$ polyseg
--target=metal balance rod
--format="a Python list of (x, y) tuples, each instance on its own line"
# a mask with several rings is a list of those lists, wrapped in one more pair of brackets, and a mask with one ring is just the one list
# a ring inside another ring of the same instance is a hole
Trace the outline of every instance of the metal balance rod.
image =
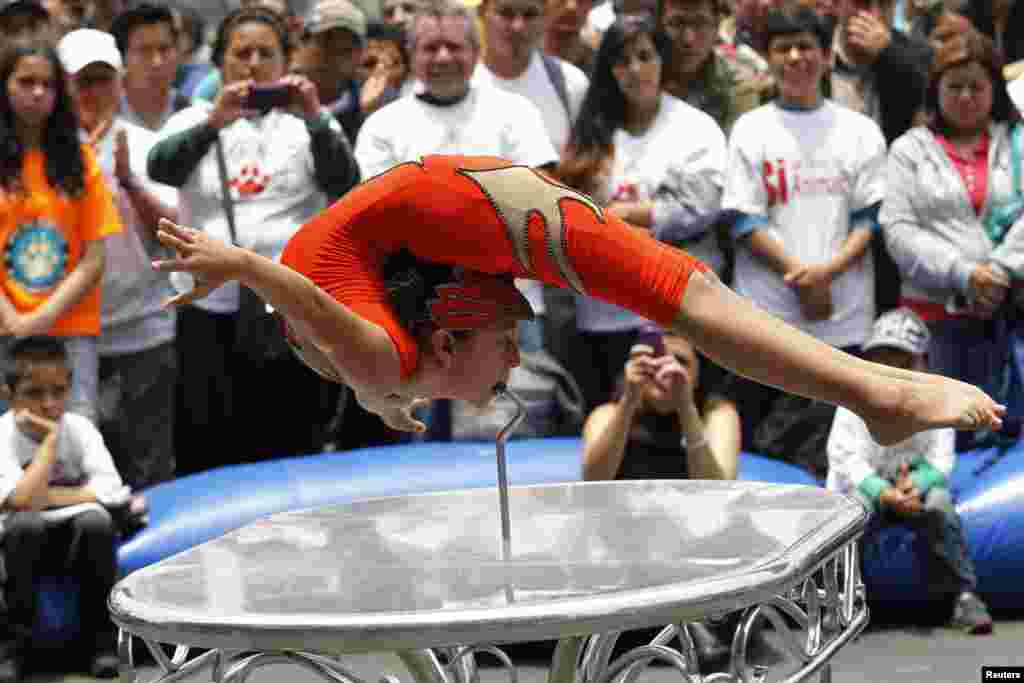
[[(494, 389), (496, 396), (510, 399), (515, 403), (517, 411), (515, 415), (498, 433), (496, 439), (496, 450), (500, 512), (502, 547), (502, 560), (507, 561), (511, 559), (511, 539), (508, 494), (508, 484), (505, 449), (506, 441), (513, 431), (519, 427), (526, 415), (526, 406), (518, 396), (509, 390), (505, 383), (498, 383)], [(506, 591), (510, 596), (510, 587), (506, 586)]]

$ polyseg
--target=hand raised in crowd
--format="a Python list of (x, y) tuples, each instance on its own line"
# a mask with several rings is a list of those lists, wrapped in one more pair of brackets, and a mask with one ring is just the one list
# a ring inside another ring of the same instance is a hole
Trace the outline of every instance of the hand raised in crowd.
[(360, 107), (365, 112), (371, 112), (379, 108), (381, 98), (389, 88), (400, 88), (403, 82), (405, 70), (400, 58), (396, 58), (389, 50), (378, 50), (368, 55), (368, 62), (372, 62), (366, 70), (367, 74), (360, 92)]
[(214, 103), (214, 107), (208, 119), (208, 124), (215, 129), (219, 130), (250, 113), (247, 107), (247, 101), (254, 84), (251, 80), (230, 83), (223, 86)]
[(41, 442), (51, 435), (56, 433), (57, 427), (57, 423), (26, 409), (15, 412), (15, 422), (18, 429), (24, 434), (36, 442)]
[(990, 264), (982, 264), (974, 268), (969, 279), (970, 292), (974, 311), (977, 316), (986, 319), (990, 319), (1004, 302), (1009, 292), (1010, 284), (1009, 279), (1001, 269)]
[(657, 367), (653, 381), (663, 389), (668, 391), (675, 405), (682, 409), (694, 404), (694, 387), (689, 369), (685, 367), (673, 355), (668, 355), (652, 360)]
[(187, 304), (202, 298), (226, 282), (237, 277), (244, 267), (247, 250), (221, 242), (198, 230), (178, 225), (167, 219), (161, 219), (158, 227), (157, 238), (162, 244), (176, 252), (175, 258), (156, 261), (152, 264), (155, 269), (164, 272), (186, 272), (194, 277), (195, 285), (191, 291), (181, 293), (165, 302), (166, 306)]
[(694, 388), (689, 371), (684, 367), (671, 355), (656, 357), (642, 348), (632, 352), (624, 369), (624, 387), (623, 400), (628, 407), (635, 407), (639, 405), (645, 387), (649, 384), (655, 384), (670, 394), (675, 404), (681, 408), (693, 403)]
[(130, 156), (126, 130), (121, 128), (116, 131), (114, 142), (113, 156), (115, 165), (114, 170), (115, 177), (122, 183), (129, 183), (133, 182), (134, 175), (130, 163)]
[(643, 390), (647, 383), (653, 380), (658, 367), (653, 361), (653, 348), (649, 352), (645, 349), (639, 350), (635, 346), (626, 363), (624, 370), (624, 389), (622, 399), (623, 403), (632, 408), (639, 406), (643, 394)]
[(297, 115), (307, 119), (311, 119), (319, 115), (321, 108), (321, 103), (316, 85), (308, 77), (298, 74), (289, 74), (276, 83), (288, 88), (291, 94), (291, 105), (289, 109)]
[(848, 45), (852, 48), (869, 58), (871, 62), (875, 61), (891, 42), (891, 31), (884, 21), (879, 17), (867, 11), (861, 11), (849, 19), (846, 30)]

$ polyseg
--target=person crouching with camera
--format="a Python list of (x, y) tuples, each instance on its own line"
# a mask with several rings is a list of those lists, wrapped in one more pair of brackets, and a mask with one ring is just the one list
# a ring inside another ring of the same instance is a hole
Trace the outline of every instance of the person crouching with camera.
[[(179, 209), (192, 225), (225, 242), (235, 244), (276, 260), (290, 237), (306, 222), (360, 181), (359, 170), (340, 125), (321, 106), (317, 89), (307, 77), (287, 74), (292, 46), (287, 25), (275, 14), (254, 6), (230, 13), (219, 26), (212, 57), (225, 82), (214, 103), (199, 102), (171, 117), (148, 158), (148, 172), (154, 180), (179, 188)], [(175, 441), (179, 475), (221, 465), (318, 451), (336, 402), (336, 389), (296, 363), (266, 307), (248, 290), (229, 283), (179, 311), (177, 342), (180, 382)], [(233, 448), (223, 452), (210, 448), (225, 433), (233, 434)], [(188, 291), (192, 284), (180, 281), (175, 287)], [(274, 387), (275, 398), (267, 395), (266, 387)]]
[(700, 356), (686, 339), (650, 327), (640, 334), (630, 351), (624, 370), (618, 400), (600, 405), (588, 416), (583, 429), (583, 475), (586, 480), (634, 479), (735, 479), (740, 445), (740, 418), (735, 404), (701, 387)]

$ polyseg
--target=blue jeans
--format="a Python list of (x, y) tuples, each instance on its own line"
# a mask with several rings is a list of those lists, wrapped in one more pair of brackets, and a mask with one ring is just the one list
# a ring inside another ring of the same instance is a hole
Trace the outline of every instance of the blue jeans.
[(921, 558), (929, 579), (929, 593), (956, 593), (976, 590), (977, 579), (973, 563), (969, 555), (960, 519), (948, 490), (937, 486), (926, 493), (922, 513), (915, 517), (898, 516), (888, 510), (876, 511), (872, 514), (864, 534), (865, 539), (869, 538), (882, 527), (896, 523), (906, 524), (917, 529), (922, 536), (925, 557)]
[[(1015, 343), (1018, 336), (1014, 323), (1005, 316), (998, 316), (990, 320), (959, 319), (934, 321), (927, 323), (932, 335), (928, 353), (930, 371), (978, 386), (998, 401), (1007, 405), (1009, 418), (1024, 417), (1024, 396), (1021, 397), (1020, 374), (1010, 374), (1015, 364)], [(977, 439), (985, 437), (983, 433), (957, 432), (956, 450), (966, 450), (981, 445)]]

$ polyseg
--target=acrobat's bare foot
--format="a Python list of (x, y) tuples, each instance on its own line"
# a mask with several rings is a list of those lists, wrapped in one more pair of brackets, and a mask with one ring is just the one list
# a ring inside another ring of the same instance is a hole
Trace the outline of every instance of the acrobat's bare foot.
[(890, 445), (904, 440), (922, 430), (944, 427), (951, 427), (962, 430), (1001, 429), (1005, 408), (975, 386), (937, 375), (920, 374), (916, 379), (889, 381), (889, 395), (879, 397), (877, 404), (862, 415), (873, 438), (881, 445)]

